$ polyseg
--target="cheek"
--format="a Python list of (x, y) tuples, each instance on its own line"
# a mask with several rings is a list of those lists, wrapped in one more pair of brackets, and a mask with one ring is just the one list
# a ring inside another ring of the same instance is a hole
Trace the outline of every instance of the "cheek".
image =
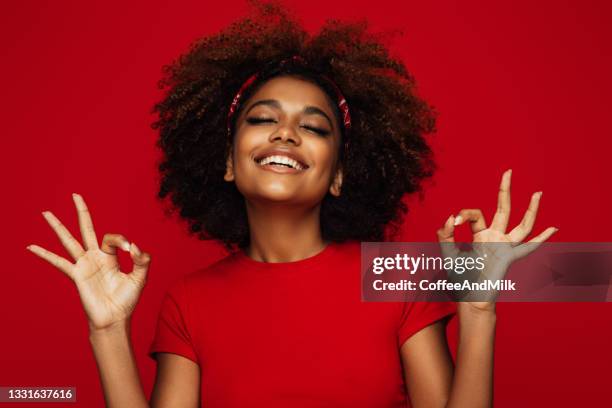
[(249, 161), (252, 160), (251, 155), (255, 148), (257, 144), (257, 135), (252, 134), (248, 134), (243, 132), (243, 133), (237, 135), (234, 141), (233, 150), (233, 159), (235, 172), (238, 173), (246, 168), (250, 164)]
[(315, 168), (319, 175), (333, 176), (334, 172), (334, 168), (336, 160), (337, 150), (333, 144), (321, 144), (320, 146), (316, 146), (312, 149), (312, 153), (311, 157), (313, 157), (315, 161)]

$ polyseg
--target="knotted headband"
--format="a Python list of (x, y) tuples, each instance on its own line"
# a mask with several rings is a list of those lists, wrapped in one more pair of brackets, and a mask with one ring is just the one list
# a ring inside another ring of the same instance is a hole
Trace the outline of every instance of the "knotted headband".
[[(351, 128), (351, 120), (348, 105), (346, 100), (339, 88), (330, 78), (324, 75), (319, 76), (326, 81), (334, 90), (336, 94), (336, 103), (342, 115), (342, 119), (345, 131), (345, 134)], [(231, 119), (234, 114), (238, 110), (238, 106), (241, 99), (246, 90), (252, 85), (259, 76), (259, 72), (253, 74), (243, 83), (233, 99), (228, 111), (227, 120), (227, 125), (228, 135), (231, 135)], [(297, 55), (291, 57), (283, 60), (279, 64), (280, 66), (284, 65), (290, 61), (293, 62), (305, 63), (304, 59)]]

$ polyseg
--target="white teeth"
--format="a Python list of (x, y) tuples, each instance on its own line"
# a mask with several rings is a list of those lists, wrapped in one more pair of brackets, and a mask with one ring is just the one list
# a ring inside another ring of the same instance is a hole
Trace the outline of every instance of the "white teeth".
[(288, 165), (295, 169), (299, 170), (303, 170), (303, 167), (296, 161), (288, 157), (284, 156), (275, 155), (273, 156), (269, 156), (264, 158), (259, 161), (259, 164), (263, 166), (264, 165), (271, 163), (281, 164)]

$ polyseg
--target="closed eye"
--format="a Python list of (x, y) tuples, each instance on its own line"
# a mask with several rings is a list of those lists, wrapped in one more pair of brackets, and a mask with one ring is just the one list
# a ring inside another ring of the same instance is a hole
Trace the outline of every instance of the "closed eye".
[(275, 120), (270, 118), (264, 118), (250, 117), (246, 119), (247, 122), (251, 124), (271, 123), (275, 123)]
[(303, 128), (307, 130), (318, 134), (324, 136), (329, 134), (331, 132), (325, 129), (309, 126), (304, 125)]

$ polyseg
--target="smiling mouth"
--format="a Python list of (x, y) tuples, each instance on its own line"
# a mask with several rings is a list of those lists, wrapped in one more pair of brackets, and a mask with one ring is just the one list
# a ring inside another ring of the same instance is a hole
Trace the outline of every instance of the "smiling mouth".
[(303, 171), (309, 167), (307, 165), (291, 158), (284, 156), (276, 155), (272, 155), (257, 159), (254, 161), (261, 167), (269, 169), (284, 170), (293, 170), (294, 172)]

